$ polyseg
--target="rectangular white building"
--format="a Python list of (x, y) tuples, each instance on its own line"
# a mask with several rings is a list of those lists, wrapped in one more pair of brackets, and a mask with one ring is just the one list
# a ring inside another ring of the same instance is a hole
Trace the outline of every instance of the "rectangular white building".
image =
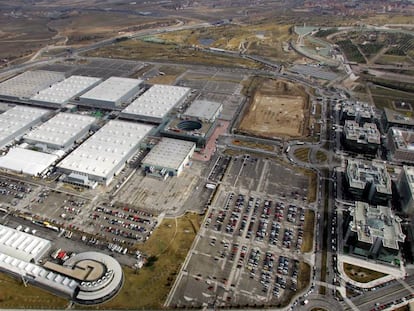
[(8, 110), (0, 115), (0, 148), (2, 148), (6, 145), (10, 143), (15, 139), (20, 137), (28, 130), (33, 126), (41, 122), (43, 117), (44, 117), (51, 112), (49, 110), (29, 107), (17, 106), (13, 108)]
[(17, 147), (10, 149), (8, 153), (4, 156), (0, 156), (0, 168), (7, 170), (14, 171), (20, 173), (27, 174), (33, 176), (39, 176), (46, 172), (47, 169), (59, 159), (57, 155), (45, 153)]
[(166, 85), (154, 85), (134, 101), (121, 112), (121, 117), (129, 119), (147, 121), (156, 123), (160, 123), (166, 115), (174, 106), (178, 105), (184, 101), (190, 92), (190, 88)]
[(179, 176), (187, 163), (188, 163), (194, 152), (196, 144), (192, 142), (164, 137), (147, 155), (142, 162), (142, 166), (147, 173), (158, 174), (163, 177), (167, 174), (171, 176)]
[(38, 92), (44, 89), (49, 87), (57, 82), (61, 81), (65, 79), (64, 73), (59, 72), (40, 70), (34, 70), (25, 72), (19, 75), (0, 83), (0, 97), (8, 99), (19, 99), (28, 100)]
[(107, 109), (113, 109), (121, 106), (121, 104), (126, 102), (136, 94), (139, 92), (142, 80), (136, 79), (117, 77), (111, 77), (106, 80), (84, 94), (79, 97), (79, 104), (100, 108)]
[(44, 256), (51, 246), (51, 242), (45, 239), (26, 233), (17, 230), (0, 224), (0, 253), (22, 260), (22, 261), (35, 263)]
[(184, 114), (184, 116), (189, 117), (197, 118), (204, 122), (214, 122), (219, 115), (223, 108), (221, 103), (211, 101), (203, 100), (195, 100), (187, 109)]
[(32, 131), (28, 133), (23, 137), (25, 142), (36, 146), (44, 151), (48, 149), (57, 150), (62, 150), (64, 151), (68, 149), (78, 140), (84, 137), (88, 132), (91, 126), (95, 122), (95, 118), (89, 116), (67, 113), (58, 113), (58, 114)]
[(38, 93), (31, 97), (32, 101), (47, 105), (54, 107), (59, 107), (78, 95), (85, 92), (98, 84), (102, 80), (101, 78), (80, 76), (74, 75), (60, 82), (54, 84), (49, 87), (38, 92)]
[(79, 184), (85, 183), (90, 179), (108, 185), (116, 174), (123, 168), (125, 164), (139, 148), (139, 143), (149, 132), (154, 127), (147, 125), (115, 120), (111, 120), (73, 152), (58, 164), (58, 169), (67, 174), (75, 173), (75, 175), (87, 177), (87, 180), (79, 178)]

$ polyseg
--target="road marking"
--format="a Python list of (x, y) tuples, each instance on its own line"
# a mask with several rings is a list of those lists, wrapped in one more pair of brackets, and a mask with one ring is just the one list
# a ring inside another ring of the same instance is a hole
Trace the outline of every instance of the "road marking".
[(350, 299), (345, 296), (346, 297), (343, 297), (345, 302), (350, 306), (352, 310), (356, 311), (360, 311), (359, 310), (356, 306)]
[(414, 294), (414, 292), (413, 288), (409, 285), (403, 280), (401, 279), (397, 279), (398, 282), (404, 286), (404, 288), (405, 288), (412, 294)]

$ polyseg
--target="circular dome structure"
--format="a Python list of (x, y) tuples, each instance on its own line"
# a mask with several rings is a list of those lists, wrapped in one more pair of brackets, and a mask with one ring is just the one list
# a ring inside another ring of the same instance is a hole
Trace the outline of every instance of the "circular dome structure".
[(186, 120), (182, 121), (177, 124), (177, 128), (184, 131), (192, 131), (201, 129), (202, 125), (201, 122), (193, 120)]
[(122, 287), (123, 283), (123, 272), (119, 263), (112, 257), (102, 253), (94, 252), (85, 252), (76, 255), (65, 261), (64, 266), (71, 267), (73, 273), (72, 277), (80, 281), (79, 290), (75, 298), (76, 303), (88, 305), (98, 304), (114, 297)]

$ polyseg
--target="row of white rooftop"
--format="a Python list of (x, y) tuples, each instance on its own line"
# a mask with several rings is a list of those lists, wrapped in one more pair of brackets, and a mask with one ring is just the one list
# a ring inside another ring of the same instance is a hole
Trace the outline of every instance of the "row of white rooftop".
[(49, 87), (38, 92), (38, 93), (31, 97), (31, 100), (41, 102), (61, 104), (65, 104), (74, 97), (90, 89), (103, 80), (99, 78), (80, 76), (74, 75), (60, 82), (54, 84)]
[[(76, 172), (95, 177), (99, 182), (109, 183), (112, 178), (123, 166), (125, 162), (138, 150), (140, 141), (144, 138), (153, 127), (149, 125), (124, 121), (111, 120), (64, 159), (58, 166), (62, 170), (68, 173)], [(46, 144), (50, 147), (56, 146), (66, 148), (78, 138), (87, 133), (91, 124), (96, 120), (92, 117), (66, 113), (58, 113), (58, 114), (23, 137), (30, 144)], [(0, 157), (0, 167), (32, 175), (39, 175), (59, 159), (58, 154), (39, 152), (19, 147), (10, 148), (8, 155)], [(19, 136), (23, 136), (28, 129), (36, 124), (41, 122), (41, 118), (51, 111), (37, 108), (17, 106), (0, 115), (0, 133), (3, 142), (7, 143)]]
[(76, 172), (87, 175), (100, 182), (108, 184), (116, 173), (122, 169), (126, 161), (138, 150), (140, 141), (148, 134), (153, 127), (145, 124), (135, 123), (115, 120), (111, 120), (58, 164), (58, 168), (67, 173)]
[[(39, 70), (25, 72), (1, 83), (0, 84), (0, 98), (19, 100), (23, 100), (27, 103), (42, 104), (46, 106), (58, 107), (69, 102), (75, 98), (77, 104), (95, 107), (105, 109), (114, 109), (119, 108), (124, 104), (128, 104), (141, 90), (143, 80), (119, 77), (111, 77), (102, 82), (102, 79), (94, 77), (72, 76), (66, 79), (63, 73)], [(151, 121), (159, 122), (172, 108), (183, 101), (190, 92), (190, 88), (167, 85), (154, 85), (136, 99), (127, 107), (122, 111), (122, 115), (126, 118), (138, 119), (143, 118), (147, 118)]]
[(0, 148), (2, 148), (13, 140), (22, 135), (29, 129), (33, 126), (40, 123), (44, 117), (50, 113), (50, 110), (28, 107), (21, 106), (17, 106), (8, 110), (0, 115)]
[(95, 118), (90, 116), (77, 114), (65, 113), (58, 113), (57, 115), (25, 135), (24, 140), (29, 143), (34, 144), (44, 144), (48, 147), (54, 149), (66, 149), (76, 140), (82, 137), (90, 129), (91, 125), (95, 122)]
[(51, 246), (50, 241), (44, 239), (39, 237), (28, 234), (6, 226), (0, 225), (0, 253), (2, 253), (27, 262), (36, 262), (48, 251)]
[(134, 119), (147, 118), (151, 121), (159, 122), (172, 108), (182, 102), (190, 92), (190, 88), (176, 86), (164, 85), (154, 85), (135, 100), (122, 111), (121, 116)]

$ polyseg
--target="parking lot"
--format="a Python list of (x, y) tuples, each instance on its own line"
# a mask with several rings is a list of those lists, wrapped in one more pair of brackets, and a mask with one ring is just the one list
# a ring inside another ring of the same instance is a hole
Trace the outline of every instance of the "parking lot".
[(74, 75), (78, 75), (98, 77), (106, 79), (112, 76), (127, 77), (131, 75), (142, 68), (145, 65), (141, 62), (127, 60), (113, 59), (88, 58), (77, 61), (68, 59), (63, 63), (47, 65), (39, 69), (46, 70), (64, 72), (67, 76)]
[(289, 300), (292, 295), (301, 290), (298, 286), (300, 277), (308, 277), (301, 274), (300, 263), (309, 260), (309, 256), (300, 252), (303, 239), (303, 228), (305, 210), (303, 206), (272, 196), (258, 196), (250, 195), (246, 192), (241, 193), (221, 191), (214, 205), (209, 209), (202, 228), (189, 258), (185, 263), (179, 278), (179, 283), (170, 305), (179, 306), (191, 306), (198, 307), (204, 304), (223, 306), (234, 305), (279, 305)]
[(223, 110), (220, 114), (220, 119), (230, 121), (241, 104), (244, 97), (240, 95), (243, 88), (241, 84), (244, 78), (242, 74), (210, 71), (207, 70), (201, 71), (188, 70), (184, 76), (178, 81), (177, 85), (188, 87), (199, 90), (199, 95), (198, 99), (213, 101), (222, 103), (223, 107)]
[[(141, 171), (137, 171), (125, 185), (120, 190), (117, 194), (115, 201), (121, 203), (138, 207), (144, 210), (150, 211), (154, 214), (169, 213), (181, 213), (186, 206), (191, 210), (202, 209), (200, 200), (194, 197), (194, 193), (202, 191), (203, 186), (200, 185), (200, 177), (201, 172), (204, 168), (204, 164), (197, 162), (191, 162), (184, 170), (178, 178), (174, 177), (163, 180), (152, 177), (144, 176)], [(190, 206), (184, 204), (191, 200)], [(200, 196), (205, 196), (201, 192)]]
[(276, 194), (282, 197), (289, 197), (300, 200), (307, 200), (308, 178), (301, 173), (292, 169), (287, 166), (271, 160), (247, 155), (233, 156), (228, 168), (226, 175), (222, 181), (234, 187), (248, 189), (258, 192)]

